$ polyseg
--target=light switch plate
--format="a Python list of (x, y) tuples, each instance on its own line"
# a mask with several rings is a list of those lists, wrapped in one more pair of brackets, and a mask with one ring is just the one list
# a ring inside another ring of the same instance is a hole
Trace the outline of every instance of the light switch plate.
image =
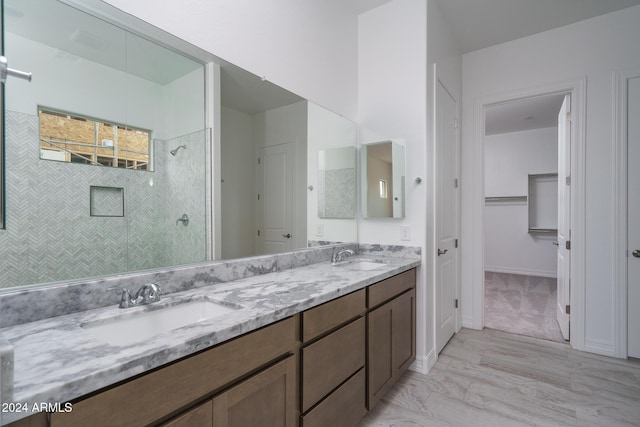
[(400, 239), (403, 241), (410, 241), (411, 239), (411, 230), (410, 226), (400, 226), (400, 235), (401, 233)]

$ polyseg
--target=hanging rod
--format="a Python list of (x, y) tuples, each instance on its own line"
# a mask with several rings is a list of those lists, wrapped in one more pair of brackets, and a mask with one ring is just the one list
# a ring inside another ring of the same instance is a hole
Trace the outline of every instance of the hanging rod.
[(485, 197), (485, 201), (486, 203), (497, 202), (527, 202), (527, 196), (492, 196), (490, 197)]

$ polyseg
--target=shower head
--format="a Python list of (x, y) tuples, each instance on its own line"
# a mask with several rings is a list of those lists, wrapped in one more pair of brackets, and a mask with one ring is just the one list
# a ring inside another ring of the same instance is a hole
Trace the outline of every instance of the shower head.
[(176, 155), (180, 148), (184, 148), (185, 149), (187, 148), (186, 145), (181, 145), (172, 150), (170, 152), (171, 155), (176, 156)]

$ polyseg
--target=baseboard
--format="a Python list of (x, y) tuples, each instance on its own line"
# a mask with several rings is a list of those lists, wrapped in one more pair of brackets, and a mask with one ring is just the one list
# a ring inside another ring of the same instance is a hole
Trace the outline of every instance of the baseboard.
[(472, 317), (468, 316), (462, 316), (461, 319), (462, 323), (462, 327), (465, 328), (474, 329)]
[(485, 266), (485, 271), (490, 272), (512, 274), (540, 277), (557, 278), (557, 271), (549, 271), (529, 269), (513, 268), (509, 267), (493, 266)]
[(425, 356), (416, 357), (416, 359), (409, 369), (413, 371), (418, 372), (423, 374), (427, 374), (431, 370), (435, 364), (437, 360), (435, 353), (435, 348), (429, 352), (429, 354)]
[(616, 357), (615, 345), (612, 341), (608, 341), (593, 339), (585, 338), (585, 342), (584, 351), (601, 355), (613, 357)]

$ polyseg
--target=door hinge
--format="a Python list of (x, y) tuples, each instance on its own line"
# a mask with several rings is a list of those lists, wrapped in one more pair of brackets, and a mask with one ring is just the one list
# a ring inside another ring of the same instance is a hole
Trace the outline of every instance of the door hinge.
[(458, 299), (455, 299), (454, 304), (454, 308), (458, 308), (459, 304)]
[(570, 184), (571, 186), (571, 176), (567, 176), (565, 179), (565, 184), (569, 186)]
[(458, 188), (458, 180), (456, 177), (454, 180), (454, 188)]
[(257, 160), (258, 165), (262, 164), (261, 163), (261, 159), (259, 156)]
[(453, 120), (453, 128), (457, 129), (458, 127), (458, 120), (459, 119), (455, 118)]
[(257, 236), (260, 236), (260, 231), (258, 228), (257, 232)]
[(568, 315), (572, 314), (569, 312), (571, 311), (570, 309), (570, 305), (566, 305), (565, 308), (565, 313)]
[(571, 112), (567, 112), (566, 115), (566, 120), (570, 122), (571, 122), (572, 118), (572, 116)]
[(454, 247), (457, 248), (458, 248), (458, 239), (456, 239), (458, 238), (454, 239)]
[(568, 240), (565, 242), (565, 246), (566, 250), (571, 250), (571, 242), (572, 241)]
[(260, 195), (258, 192), (257, 196), (257, 200), (260, 200)]

